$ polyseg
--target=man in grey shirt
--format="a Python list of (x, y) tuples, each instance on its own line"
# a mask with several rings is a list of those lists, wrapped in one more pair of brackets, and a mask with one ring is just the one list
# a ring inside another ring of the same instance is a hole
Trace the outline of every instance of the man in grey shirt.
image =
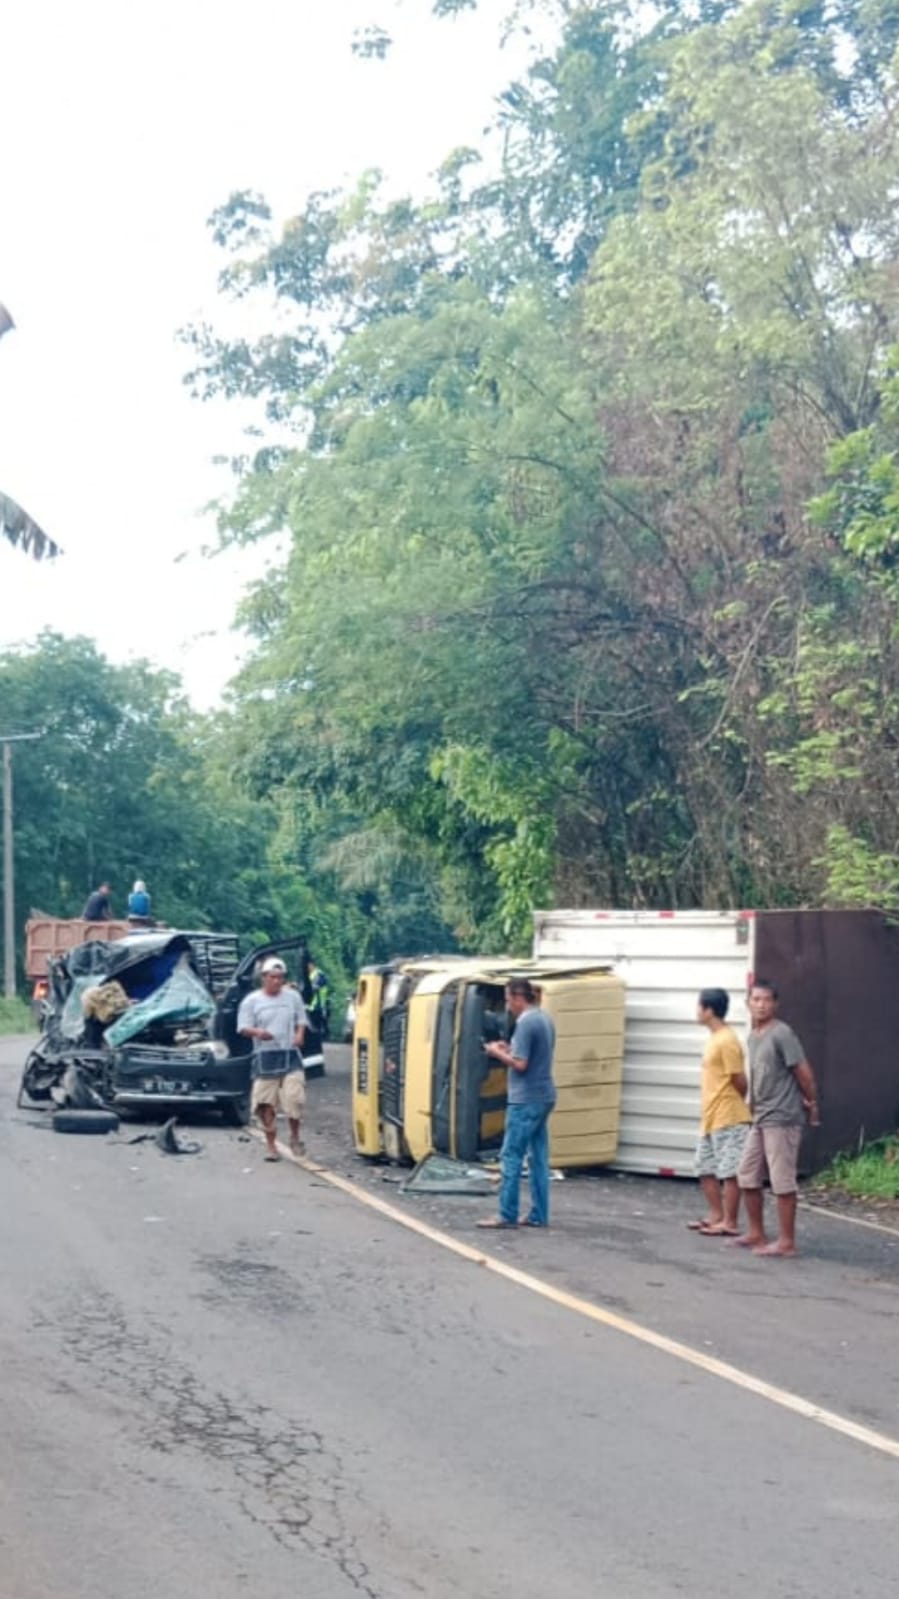
[[(814, 1074), (796, 1033), (777, 1017), (777, 991), (771, 982), (760, 978), (754, 981), (749, 1000), (752, 1028), (748, 1039), (749, 1103), (754, 1121), (737, 1176), (745, 1200), (748, 1232), (732, 1242), (763, 1256), (795, 1256), (798, 1157), (804, 1124), (819, 1125), (817, 1090)], [(777, 1204), (778, 1238), (769, 1244), (764, 1231), (763, 1187), (766, 1172)]]
[(549, 1219), (549, 1185), (550, 1179), (548, 1121), (557, 1097), (551, 1069), (556, 1036), (554, 1023), (539, 1006), (539, 995), (528, 980), (514, 978), (506, 985), (506, 1004), (516, 1023), (510, 1044), (498, 1040), (485, 1046), (486, 1053), (509, 1067), (505, 1130), (501, 1156), (501, 1183), (498, 1217), (485, 1219), (477, 1225), (490, 1228), (518, 1226), (521, 1172), (527, 1154), (532, 1208), (522, 1226), (547, 1227)]
[(286, 986), (287, 968), (279, 957), (269, 957), (262, 965), (262, 987), (246, 996), (240, 1005), (237, 1021), (238, 1032), (253, 1042), (253, 1087), (252, 1108), (261, 1120), (267, 1144), (266, 1161), (279, 1160), (276, 1138), (276, 1115), (279, 1107), (289, 1120), (291, 1152), (296, 1155), (302, 1154), (301, 1127), (305, 1095), (305, 1081), (301, 1051), (305, 1036), (306, 1014), (302, 999), (296, 989)]

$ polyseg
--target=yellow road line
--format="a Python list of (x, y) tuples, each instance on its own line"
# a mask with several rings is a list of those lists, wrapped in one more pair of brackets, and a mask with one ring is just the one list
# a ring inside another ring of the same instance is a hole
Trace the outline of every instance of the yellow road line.
[(279, 1142), (278, 1149), (291, 1162), (379, 1214), (452, 1253), (563, 1308), (624, 1335), (880, 1453), (899, 1460), (899, 1440), (862, 1425), (721, 1360), (566, 1291), (458, 1239), (409, 1214), (311, 1159), (292, 1155), (288, 1147)]

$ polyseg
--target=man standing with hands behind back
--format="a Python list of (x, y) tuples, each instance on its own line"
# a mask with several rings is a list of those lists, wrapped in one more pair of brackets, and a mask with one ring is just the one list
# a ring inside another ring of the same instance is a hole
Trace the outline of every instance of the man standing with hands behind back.
[[(732, 1242), (765, 1257), (791, 1257), (797, 1254), (795, 1239), (798, 1159), (804, 1123), (819, 1126), (819, 1112), (815, 1076), (796, 1033), (777, 1017), (777, 990), (768, 979), (755, 979), (748, 999), (752, 1025), (748, 1043), (749, 1071), (749, 1100), (753, 1123), (738, 1173), (738, 1182), (744, 1196), (749, 1232)], [(763, 1186), (766, 1170), (777, 1205), (778, 1238), (770, 1244), (765, 1237), (763, 1210)]]
[(514, 1227), (518, 1225), (520, 1182), (524, 1159), (528, 1155), (531, 1207), (523, 1226), (548, 1227), (550, 1178), (548, 1120), (557, 1099), (552, 1070), (555, 1035), (554, 1022), (539, 1008), (539, 993), (525, 978), (513, 978), (506, 986), (506, 1005), (516, 1023), (511, 1042), (497, 1041), (484, 1045), (487, 1054), (508, 1067), (507, 1109), (501, 1159), (501, 1184), (498, 1217), (481, 1220), (477, 1225), (490, 1228)]
[(262, 964), (262, 988), (246, 995), (239, 1008), (237, 1024), (239, 1034), (253, 1041), (253, 1081), (252, 1110), (260, 1116), (267, 1144), (266, 1161), (277, 1161), (279, 1157), (276, 1142), (276, 1114), (279, 1106), (289, 1121), (291, 1152), (296, 1155), (302, 1153), (301, 1126), (305, 1095), (305, 1080), (301, 1051), (305, 1036), (306, 1014), (302, 999), (296, 989), (286, 986), (287, 968), (279, 957), (270, 957)]

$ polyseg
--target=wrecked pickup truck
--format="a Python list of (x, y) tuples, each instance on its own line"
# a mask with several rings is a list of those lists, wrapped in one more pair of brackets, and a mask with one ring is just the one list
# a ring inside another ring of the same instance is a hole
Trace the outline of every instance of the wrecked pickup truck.
[[(251, 1044), (237, 1033), (237, 1014), (241, 1001), (254, 985), (262, 960), (271, 955), (297, 953), (301, 972), (307, 959), (305, 938), (297, 938), (257, 947), (241, 960), (237, 935), (170, 931), (136, 933), (108, 943), (89, 941), (49, 961), (49, 988), (41, 1037), (26, 1061), (18, 1103), (52, 1101), (58, 1106), (157, 1109), (173, 1104), (217, 1108), (229, 1125), (242, 1126), (249, 1120)], [(321, 1059), (316, 1040), (309, 1040), (314, 1052), (307, 1066)]]

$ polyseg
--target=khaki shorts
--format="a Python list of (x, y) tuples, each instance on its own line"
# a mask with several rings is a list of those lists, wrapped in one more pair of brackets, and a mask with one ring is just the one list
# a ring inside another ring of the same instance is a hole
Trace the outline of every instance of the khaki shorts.
[(305, 1103), (305, 1078), (302, 1070), (296, 1070), (279, 1077), (258, 1077), (253, 1081), (252, 1100), (252, 1109), (255, 1114), (261, 1106), (269, 1105), (274, 1107), (277, 1113), (278, 1108), (291, 1120), (300, 1121)]
[(743, 1189), (761, 1189), (767, 1172), (772, 1193), (776, 1195), (788, 1195), (797, 1192), (797, 1167), (803, 1127), (795, 1125), (752, 1125), (737, 1175), (739, 1186)]

